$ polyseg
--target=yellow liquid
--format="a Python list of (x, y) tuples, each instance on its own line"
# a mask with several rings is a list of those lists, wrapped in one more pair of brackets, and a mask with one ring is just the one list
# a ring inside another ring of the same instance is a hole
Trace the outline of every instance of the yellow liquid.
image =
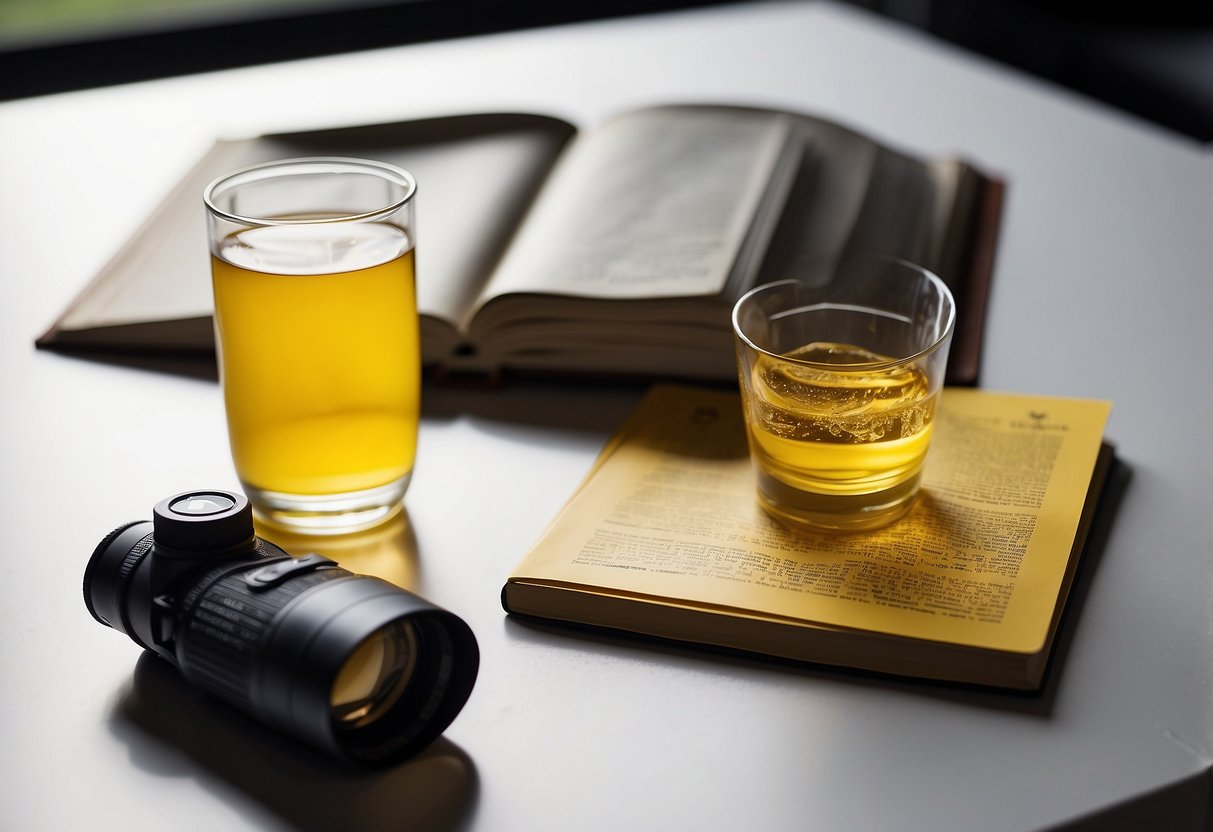
[(795, 364), (761, 356), (752, 367), (749, 423), (752, 452), (759, 472), (759, 490), (768, 508), (783, 519), (802, 520), (819, 525), (859, 528), (884, 524), (905, 511), (916, 492), (933, 425), (936, 395), (932, 393), (925, 373), (919, 367), (867, 368), (862, 366), (891, 360), (850, 344), (812, 343), (787, 353), (784, 357), (813, 362), (819, 367)]
[(282, 226), (246, 230), (225, 239), (212, 259), (218, 353), (233, 456), (240, 479), (247, 486), (264, 491), (298, 495), (343, 494), (382, 486), (407, 477), (413, 469), (419, 413), (420, 358), (412, 244), (403, 231), (385, 223), (335, 226)]

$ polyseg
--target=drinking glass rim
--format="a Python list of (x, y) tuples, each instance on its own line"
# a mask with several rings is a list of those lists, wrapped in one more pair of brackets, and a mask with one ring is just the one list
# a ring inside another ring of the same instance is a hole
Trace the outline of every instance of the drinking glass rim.
[[(210, 182), (203, 190), (203, 200), (208, 211), (220, 219), (243, 225), (265, 227), (369, 222), (389, 216), (399, 210), (415, 197), (417, 189), (416, 179), (399, 166), (373, 160), (332, 156), (315, 156), (275, 160), (250, 165), (222, 174)], [(234, 213), (219, 208), (213, 199), (217, 190), (226, 184), (235, 186), (267, 180), (283, 174), (276, 169), (303, 168), (299, 174), (361, 172), (375, 175), (404, 187), (405, 191), (400, 198), (384, 206), (371, 211), (327, 217), (314, 217), (297, 219), (248, 216)]]
[(956, 321), (956, 307), (953, 295), (943, 280), (930, 270), (899, 258), (890, 257), (889, 260), (917, 271), (938, 289), (948, 302), (947, 323), (939, 337), (922, 349), (910, 355), (885, 361), (841, 363), (824, 363), (775, 353), (756, 344), (742, 329), (737, 318), (742, 305), (752, 296), (760, 292), (780, 286), (799, 284), (798, 280), (788, 279), (767, 283), (752, 288), (739, 298), (732, 309), (731, 320), (735, 336), (752, 349), (765, 356), (795, 365), (836, 372), (865, 371), (889, 368), (916, 362), (936, 351), (952, 336)]

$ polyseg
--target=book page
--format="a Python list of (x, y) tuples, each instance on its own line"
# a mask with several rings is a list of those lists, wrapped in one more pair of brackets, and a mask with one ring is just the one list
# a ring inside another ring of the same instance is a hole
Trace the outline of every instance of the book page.
[(797, 123), (796, 138), (806, 148), (756, 283), (794, 279), (814, 285), (828, 282), (841, 258), (848, 254), (883, 254), (903, 258), (931, 269), (937, 267), (937, 237), (945, 228), (952, 194), (927, 163), (882, 146), (871, 139), (828, 121), (802, 116)]
[(652, 391), (512, 579), (663, 598), (722, 611), (754, 611), (795, 621), (1024, 653), (1039, 652), (1046, 637), (1081, 516), (1110, 405), (1106, 402), (1021, 396), (957, 388), (944, 390), (920, 499), (908, 517), (881, 531), (855, 535), (793, 534), (771, 520), (757, 505), (737, 394), (661, 386)]
[(621, 116), (579, 136), (561, 160), (481, 300), (510, 293), (536, 292), (604, 298), (712, 296), (723, 291), (781, 158), (787, 150), (791, 119), (777, 113), (717, 107), (669, 107), (643, 110)]
[(359, 148), (359, 152), (406, 169), (415, 176), (418, 186), (416, 202), (416, 256), (418, 309), (421, 314), (457, 324), (474, 304), (529, 204), (569, 136), (536, 117), (535, 123), (470, 135), (396, 147), (384, 142), (373, 148)]
[(214, 178), (232, 170), (269, 160), (320, 155), (355, 156), (397, 164), (413, 174), (418, 184), (416, 217), (418, 294), (419, 312), (453, 323), (461, 319), (482, 288), (526, 208), (574, 129), (570, 125), (548, 117), (519, 114), (485, 114), (346, 128), (289, 133), (216, 143), (81, 296), (59, 323), (66, 330), (211, 316), (213, 305), (202, 189)]

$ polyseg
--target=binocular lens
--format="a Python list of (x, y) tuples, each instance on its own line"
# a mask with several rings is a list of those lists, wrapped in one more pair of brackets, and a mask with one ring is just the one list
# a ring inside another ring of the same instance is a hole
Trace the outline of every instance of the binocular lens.
[(466, 702), (478, 674), (479, 654), (474, 634), (463, 620), (390, 583), (342, 569), (334, 562), (315, 553), (296, 557), (255, 536), (248, 500), (235, 492), (205, 491), (179, 494), (156, 505), (153, 522), (133, 522), (116, 529), (99, 544), (86, 568), (83, 588), (86, 606), (94, 617), (177, 666), (186, 680), (215, 694), (274, 727), (343, 758), (367, 764), (390, 764), (418, 752), (448, 726)]
[(369, 725), (394, 707), (411, 682), (417, 659), (417, 638), (413, 627), (408, 621), (396, 621), (380, 628), (356, 647), (338, 672), (333, 684), (330, 701), (335, 722), (343, 729), (358, 729)]

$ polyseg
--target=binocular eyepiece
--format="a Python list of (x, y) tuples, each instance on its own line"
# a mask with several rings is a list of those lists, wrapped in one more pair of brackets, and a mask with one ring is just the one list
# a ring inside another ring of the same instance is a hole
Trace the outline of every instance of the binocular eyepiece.
[(355, 575), (316, 553), (295, 557), (255, 535), (249, 503), (242, 494), (217, 490), (184, 492), (159, 502), (151, 520), (124, 524), (105, 537), (91, 556), (84, 575), (84, 600), (93, 617), (171, 662), (191, 684), (210, 692), (273, 727), (348, 760), (373, 766), (404, 760), (430, 743), (453, 721), (470, 694), (478, 672), (479, 654), (474, 634), (461, 618), (378, 578)]

